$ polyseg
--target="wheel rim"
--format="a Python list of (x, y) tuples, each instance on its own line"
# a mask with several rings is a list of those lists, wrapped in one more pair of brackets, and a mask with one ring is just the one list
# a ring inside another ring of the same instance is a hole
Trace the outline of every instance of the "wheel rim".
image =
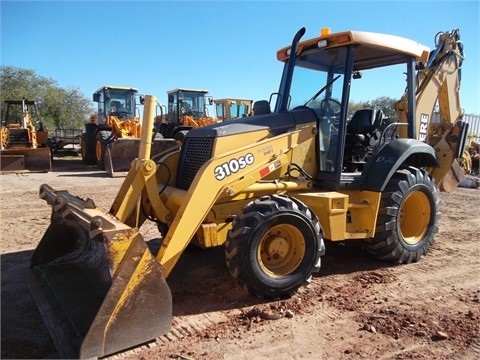
[(82, 138), (81, 141), (81, 145), (80, 143), (81, 150), (81, 154), (83, 159), (87, 158), (86, 157), (86, 144), (84, 140)]
[(96, 153), (96, 158), (99, 162), (102, 158), (102, 143), (100, 141), (96, 141), (95, 151)]
[(463, 169), (465, 174), (468, 174), (471, 170), (472, 166), (472, 162), (471, 157), (468, 151), (465, 150), (463, 153), (463, 156), (461, 157), (459, 162)]
[(400, 216), (400, 228), (404, 241), (409, 244), (412, 245), (416, 244), (422, 240), (426, 232), (427, 232), (430, 221), (431, 213), (431, 208), (430, 203), (425, 193), (418, 191), (409, 195), (405, 200), (401, 209)]
[(305, 255), (305, 240), (303, 235), (299, 229), (291, 225), (285, 224), (272, 227), (262, 238), (258, 250), (258, 255), (259, 263), (263, 270), (272, 276), (281, 277), (292, 273), (297, 269)]

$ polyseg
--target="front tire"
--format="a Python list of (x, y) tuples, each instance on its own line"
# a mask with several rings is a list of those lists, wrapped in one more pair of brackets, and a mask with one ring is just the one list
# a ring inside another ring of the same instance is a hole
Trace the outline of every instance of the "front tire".
[(82, 160), (87, 165), (96, 165), (95, 146), (95, 133), (98, 125), (92, 124), (87, 124), (85, 127), (86, 132), (81, 135), (80, 143)]
[(100, 170), (105, 170), (105, 155), (107, 146), (113, 141), (113, 136), (111, 131), (102, 130), (97, 132), (96, 136), (95, 149), (96, 160), (97, 166)]
[(302, 203), (296, 199), (278, 195), (260, 197), (246, 206), (242, 213), (236, 216), (226, 242), (225, 254), (226, 262), (230, 272), (237, 282), (245, 288), (252, 294), (261, 298), (284, 298), (293, 295), (299, 286), (309, 283), (313, 272), (318, 272), (320, 268), (320, 257), (325, 251), (322, 229), (317, 217)]
[(382, 260), (406, 264), (419, 261), (421, 257), (429, 252), (429, 248), (434, 244), (434, 236), (438, 231), (438, 221), (440, 217), (439, 207), (440, 201), (438, 190), (432, 178), (423, 170), (412, 167), (397, 171), (387, 185), (385, 191), (382, 195), (377, 222), (375, 238), (364, 241), (365, 249), (375, 257)]

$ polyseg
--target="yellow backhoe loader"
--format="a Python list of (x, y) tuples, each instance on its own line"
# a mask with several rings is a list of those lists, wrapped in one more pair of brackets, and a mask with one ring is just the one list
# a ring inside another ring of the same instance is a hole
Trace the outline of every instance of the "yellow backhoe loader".
[[(353, 31), (334, 33), (324, 29), (318, 37), (301, 41), (305, 31), (302, 27), (290, 45), (277, 51), (277, 58), (285, 65), (272, 112), (268, 102), (258, 102), (254, 116), (192, 129), (187, 133), (181, 149), (175, 149), (154, 160), (150, 159), (151, 126), (143, 126), (140, 151), (108, 212), (97, 207), (93, 200), (79, 198), (46, 185), (40, 186), (40, 197), (52, 206), (52, 222), (32, 255), (30, 285), (61, 356), (86, 358), (104, 356), (155, 338), (169, 331), (172, 312), (172, 299), (166, 280), (186, 247), (191, 243), (204, 248), (224, 245), (226, 264), (234, 279), (253, 295), (274, 299), (292, 295), (319, 270), (326, 241), (360, 240), (373, 257), (396, 263), (414, 263), (428, 253), (438, 229), (440, 189), (453, 191), (463, 172), (457, 161), (462, 153), (467, 132), (458, 98), (460, 68), (463, 60), (463, 49), (458, 30), (438, 34), (434, 51), (414, 41), (390, 35)], [(347, 116), (350, 97), (364, 81), (372, 89), (369, 74), (380, 69), (383, 75), (372, 79), (381, 90), (388, 69), (399, 75), (406, 91), (397, 106), (400, 121), (386, 125), (379, 109), (363, 109), (352, 117)], [(153, 254), (137, 229), (148, 219), (157, 223), (163, 239), (160, 249)], [(144, 118), (152, 121), (155, 105), (155, 97), (145, 96)], [(432, 125), (429, 121), (437, 101), (442, 109), (442, 126)]]
[(25, 99), (19, 100), (6, 100), (3, 105), (0, 132), (0, 158), (1, 172), (12, 172), (25, 170), (36, 172), (47, 172), (52, 170), (51, 153), (47, 145), (48, 137), (48, 130), (44, 127), (39, 115), (38, 109), (35, 101), (30, 101)]
[[(93, 101), (98, 104), (97, 114), (92, 115), (89, 122), (85, 126), (85, 131), (82, 135), (81, 142), (81, 152), (84, 163), (88, 165), (97, 165), (99, 169), (105, 170), (111, 176), (125, 176), (130, 167), (132, 160), (138, 155), (142, 125), (140, 119), (137, 115), (137, 104), (138, 90), (134, 88), (115, 86), (102, 86), (93, 95)], [(152, 150), (154, 154), (158, 154), (173, 147), (177, 146), (173, 139), (164, 140), (160, 137), (153, 139)]]

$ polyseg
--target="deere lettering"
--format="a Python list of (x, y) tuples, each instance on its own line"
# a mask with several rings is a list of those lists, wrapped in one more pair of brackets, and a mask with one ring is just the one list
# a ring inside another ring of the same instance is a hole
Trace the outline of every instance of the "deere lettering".
[(248, 165), (254, 164), (254, 157), (252, 153), (249, 153), (244, 156), (238, 158), (234, 158), (218, 166), (214, 170), (215, 178), (220, 181), (244, 168)]
[(426, 141), (428, 125), (429, 117), (429, 115), (421, 113), (420, 121), (419, 140), (423, 142), (425, 142)]

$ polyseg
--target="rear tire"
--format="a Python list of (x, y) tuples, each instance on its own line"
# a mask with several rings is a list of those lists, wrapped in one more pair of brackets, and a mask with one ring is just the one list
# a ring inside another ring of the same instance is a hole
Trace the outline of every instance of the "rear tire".
[(375, 257), (382, 260), (406, 264), (419, 261), (422, 255), (427, 255), (429, 249), (434, 243), (434, 234), (438, 232), (438, 221), (440, 217), (439, 207), (440, 201), (438, 190), (432, 178), (423, 170), (412, 167), (397, 171), (387, 185), (381, 199), (376, 229), (376, 236), (372, 239), (364, 240), (365, 249)]
[(253, 295), (263, 298), (283, 298), (293, 295), (299, 286), (309, 283), (313, 272), (318, 272), (320, 268), (320, 257), (325, 251), (321, 226), (317, 217), (302, 203), (296, 199), (277, 195), (262, 197), (252, 202), (239, 214), (234, 219), (232, 228), (228, 234), (225, 251), (226, 262), (230, 272), (237, 282)]
[(105, 155), (107, 146), (113, 141), (113, 136), (111, 131), (102, 130), (97, 132), (96, 136), (95, 149), (96, 160), (97, 166), (100, 170), (105, 170)]

